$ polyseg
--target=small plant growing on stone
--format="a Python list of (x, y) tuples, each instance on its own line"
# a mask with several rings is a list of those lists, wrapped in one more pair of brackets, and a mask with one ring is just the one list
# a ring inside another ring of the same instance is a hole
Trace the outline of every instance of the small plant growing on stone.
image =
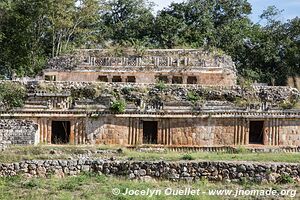
[(292, 183), (294, 183), (294, 181), (292, 177), (290, 175), (286, 174), (282, 174), (280, 177), (279, 182), (283, 184)]
[(249, 105), (249, 102), (246, 100), (242, 98), (237, 97), (234, 101), (234, 104), (239, 107), (245, 107)]
[(241, 185), (245, 187), (249, 185), (249, 181), (244, 177), (241, 177), (240, 180), (240, 185)]
[(112, 102), (111, 103), (110, 110), (114, 112), (121, 113), (125, 112), (126, 106), (126, 102), (123, 100), (116, 100)]
[(182, 156), (182, 160), (194, 160), (194, 157), (190, 154), (186, 154)]
[(156, 88), (160, 90), (161, 91), (165, 90), (166, 89), (166, 85), (164, 81), (160, 80), (156, 83), (155, 88)]
[(123, 89), (121, 90), (123, 94), (130, 94), (133, 90), (133, 88), (131, 87), (123, 87), (125, 88), (121, 88)]
[(195, 92), (193, 91), (189, 91), (187, 94), (187, 100), (193, 103), (194, 103), (200, 100), (201, 99), (199, 95)]
[(253, 81), (251, 79), (247, 79), (241, 78), (239, 81), (239, 83), (242, 89), (248, 91), (252, 91), (255, 89), (252, 87)]
[(280, 103), (279, 106), (281, 108), (285, 110), (287, 109), (291, 109), (295, 107), (296, 102), (286, 101), (284, 101)]

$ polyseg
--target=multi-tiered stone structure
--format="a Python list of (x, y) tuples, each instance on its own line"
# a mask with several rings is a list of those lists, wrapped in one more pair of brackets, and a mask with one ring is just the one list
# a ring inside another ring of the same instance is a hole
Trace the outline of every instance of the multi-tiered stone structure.
[(237, 85), (236, 69), (230, 57), (219, 53), (200, 50), (176, 50), (151, 50), (139, 51), (129, 50), (120, 52), (108, 50), (78, 50), (72, 55), (60, 57), (51, 60), (40, 78), (34, 81), (20, 82), (27, 92), (25, 105), (21, 108), (8, 109), (2, 106), (0, 125), (0, 141), (16, 144), (42, 143), (47, 144), (67, 143), (74, 144), (116, 144), (126, 146), (148, 145), (170, 147), (215, 147), (248, 145), (252, 146), (273, 147), (298, 147), (300, 143), (300, 110), (294, 108), (298, 101), (300, 94), (298, 90), (290, 87), (282, 87)]

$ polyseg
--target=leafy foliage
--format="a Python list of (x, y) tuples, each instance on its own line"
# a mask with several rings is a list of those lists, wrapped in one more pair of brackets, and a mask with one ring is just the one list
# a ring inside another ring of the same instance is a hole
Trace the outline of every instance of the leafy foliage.
[(184, 160), (194, 160), (195, 158), (190, 154), (186, 154), (184, 155), (183, 155), (181, 159)]
[(121, 113), (125, 112), (126, 106), (126, 102), (123, 100), (116, 100), (111, 102), (110, 110), (114, 112)]
[(24, 104), (26, 96), (26, 90), (24, 86), (18, 83), (8, 82), (4, 82), (0, 83), (0, 107), (2, 102), (3, 106), (10, 108), (17, 107), (22, 107)]
[(164, 81), (160, 80), (156, 83), (155, 88), (156, 88), (160, 90), (161, 91), (165, 90), (167, 87)]
[(187, 99), (193, 103), (197, 102), (199, 99), (200, 101), (200, 97), (197, 93), (193, 91), (189, 91), (187, 94)]

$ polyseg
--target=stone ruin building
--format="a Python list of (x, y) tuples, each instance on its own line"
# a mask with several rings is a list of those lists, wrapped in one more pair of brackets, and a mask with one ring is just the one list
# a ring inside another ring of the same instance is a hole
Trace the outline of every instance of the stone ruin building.
[(41, 77), (33, 81), (13, 81), (26, 89), (26, 97), (24, 106), (20, 108), (8, 108), (0, 104), (0, 143), (23, 144), (113, 144), (131, 147), (142, 145), (160, 147), (201, 147), (214, 148), (245, 145), (249, 146), (298, 147), (300, 143), (300, 110), (295, 108), (300, 96), (298, 89), (288, 87), (254, 86), (245, 84), (237, 85), (237, 78), (235, 66), (230, 57), (217, 52), (210, 52), (202, 50), (163, 49), (139, 51), (129, 50), (120, 52), (109, 50), (77, 50), (75, 53), (50, 60)]

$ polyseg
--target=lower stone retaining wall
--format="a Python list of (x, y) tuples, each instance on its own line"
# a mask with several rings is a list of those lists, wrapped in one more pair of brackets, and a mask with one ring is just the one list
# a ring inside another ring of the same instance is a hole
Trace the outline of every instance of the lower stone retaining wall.
[(273, 163), (239, 162), (226, 162), (184, 161), (180, 162), (148, 161), (122, 161), (79, 159), (77, 160), (41, 160), (23, 161), (18, 163), (4, 164), (0, 164), (0, 176), (12, 176), (20, 174), (29, 177), (39, 176), (40, 177), (46, 177), (50, 175), (54, 175), (59, 177), (63, 177), (67, 175), (75, 175), (84, 172), (91, 172), (109, 175), (124, 176), (130, 179), (168, 179), (174, 181), (180, 180), (195, 181), (202, 179), (207, 179), (210, 181), (224, 181), (228, 182), (251, 181), (261, 183), (273, 182), (280, 183), (288, 182), (292, 180), (299, 182), (300, 178), (300, 164)]
[(10, 144), (25, 145), (29, 145), (34, 144), (39, 141), (36, 137), (40, 136), (37, 133), (38, 129), (38, 125), (31, 121), (26, 120), (10, 119), (0, 119), (0, 150)]

